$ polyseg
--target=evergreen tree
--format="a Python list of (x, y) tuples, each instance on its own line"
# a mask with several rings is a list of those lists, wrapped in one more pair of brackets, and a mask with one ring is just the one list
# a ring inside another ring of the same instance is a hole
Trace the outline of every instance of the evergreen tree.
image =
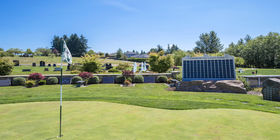
[(117, 59), (121, 59), (123, 56), (124, 55), (122, 50), (119, 48), (117, 51), (116, 57)]
[(194, 52), (207, 53), (216, 53), (222, 50), (223, 49), (223, 45), (220, 43), (220, 39), (218, 38), (216, 33), (214, 31), (210, 31), (210, 33), (204, 33), (199, 36), (199, 41), (196, 42), (196, 47), (194, 48)]
[(52, 50), (55, 49), (61, 52), (61, 48), (63, 43), (63, 39), (64, 39), (67, 45), (67, 46), (72, 54), (72, 56), (77, 57), (83, 56), (87, 51), (87, 50), (89, 47), (87, 45), (87, 40), (82, 34), (80, 37), (76, 34), (71, 34), (69, 38), (68, 39), (67, 35), (63, 35), (62, 37), (56, 36), (55, 35), (52, 41)]

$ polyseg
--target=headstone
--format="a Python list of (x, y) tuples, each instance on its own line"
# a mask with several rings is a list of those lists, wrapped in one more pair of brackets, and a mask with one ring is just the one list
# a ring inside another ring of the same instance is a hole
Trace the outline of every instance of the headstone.
[(14, 66), (19, 66), (19, 60), (13, 60)]
[(71, 64), (68, 64), (67, 66), (67, 70), (65, 71), (70, 71)]
[(145, 76), (144, 79), (144, 83), (155, 83), (155, 77), (153, 76)]
[(51, 64), (48, 64), (48, 67), (51, 67)]
[(114, 77), (103, 77), (102, 82), (104, 83), (111, 84), (109, 83), (114, 83)]
[(11, 84), (11, 83), (10, 79), (0, 79), (0, 86), (10, 86)]
[(53, 64), (53, 67), (56, 67), (56, 64)]
[(45, 67), (45, 62), (44, 61), (40, 61), (40, 67)]
[(30, 72), (32, 70), (30, 69), (22, 69), (22, 72)]
[(71, 77), (63, 77), (62, 80), (62, 84), (70, 84), (71, 82)]
[(55, 68), (54, 71), (61, 71), (61, 68)]
[(47, 68), (45, 68), (44, 71), (49, 71), (49, 69)]
[(35, 67), (36, 67), (36, 63), (32, 63), (32, 66)]
[(266, 80), (263, 83), (263, 90), (262, 88), (263, 99), (265, 100), (280, 101), (280, 79), (274, 78), (270, 78)]
[(112, 65), (110, 62), (109, 64), (107, 63), (104, 65), (106, 66), (106, 70), (108, 70), (114, 67)]

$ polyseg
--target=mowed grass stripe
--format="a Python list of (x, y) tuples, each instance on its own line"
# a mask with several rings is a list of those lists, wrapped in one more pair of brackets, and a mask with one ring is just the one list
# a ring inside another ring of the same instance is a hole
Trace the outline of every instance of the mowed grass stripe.
[[(227, 109), (209, 109), (187, 110), (168, 110), (140, 107), (136, 106), (112, 103), (88, 101), (79, 102), (75, 101), (65, 101), (63, 104), (63, 139), (71, 140), (72, 139), (112, 139), (116, 140), (121, 139), (144, 139), (148, 140), (163, 139), (276, 139), (280, 137), (279, 128), (280, 130), (280, 117), (276, 114), (247, 110)], [(55, 139), (58, 134), (59, 114), (59, 102), (43, 102), (39, 103), (0, 104), (0, 135), (1, 139), (9, 140), (15, 139), (20, 140)]]
[[(101, 85), (91, 85), (87, 87), (77, 88), (72, 85), (63, 85), (63, 101), (103, 101), (126, 104), (157, 108), (177, 110), (195, 109), (218, 108), (247, 109), (276, 113), (278, 114), (280, 113), (280, 109), (275, 107), (280, 107), (280, 103), (278, 102), (266, 101), (262, 99), (262, 97), (251, 95), (224, 93), (191, 92), (166, 91), (167, 86), (163, 84), (138, 84), (134, 87), (121, 87), (116, 84), (103, 84)], [(47, 85), (33, 88), (17, 87), (0, 87), (0, 104), (30, 102), (53, 101), (59, 101), (59, 85)]]

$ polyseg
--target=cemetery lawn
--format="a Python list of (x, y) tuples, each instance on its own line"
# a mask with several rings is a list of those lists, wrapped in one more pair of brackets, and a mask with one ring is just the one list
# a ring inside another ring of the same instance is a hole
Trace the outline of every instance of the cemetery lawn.
[[(52, 67), (45, 66), (47, 67), (42, 67), (38, 66), (38, 63), (36, 67), (28, 66), (16, 66), (14, 67), (12, 72), (11, 75), (28, 75), (32, 73), (36, 73), (49, 74), (60, 74), (60, 71), (54, 71), (55, 67), (50, 66)], [(65, 71), (67, 70), (67, 66), (63, 66), (63, 74), (70, 74), (70, 71)], [(32, 71), (28, 72), (22, 72), (22, 69), (29, 69)], [(50, 70), (48, 71), (44, 71), (45, 68), (47, 68)], [(60, 66), (57, 66), (57, 68), (60, 68)]]
[[(42, 56), (26, 57), (22, 57), (16, 56), (14, 57), (2, 57), (8, 59), (12, 62), (14, 60), (19, 60), (20, 64), (25, 64), (31, 65), (35, 62), (37, 65), (38, 66), (40, 61), (44, 61), (46, 65), (49, 64), (54, 64), (52, 63), (60, 64), (61, 62), (61, 57), (50, 57)], [(133, 64), (133, 62), (129, 61), (118, 60), (102, 58), (98, 58), (99, 62), (103, 64), (108, 63), (117, 64), (126, 62), (129, 63)], [(81, 57), (73, 57), (73, 63), (81, 63), (82, 60)], [(66, 63), (64, 62), (64, 64), (68, 64)]]
[[(257, 75), (280, 75), (280, 69), (259, 69), (243, 68), (236, 68), (236, 72), (237, 76), (246, 75), (253, 75), (252, 72), (256, 72), (257, 69), (258, 73)], [(245, 72), (241, 73), (238, 73), (238, 70), (241, 69)], [(256, 75), (255, 73), (254, 75)]]
[(4, 140), (36, 140), (40, 139), (45, 140), (63, 139), (68, 140), (103, 139), (113, 139), (111, 140), (126, 139), (162, 140), (189, 139), (252, 139), (256, 140), (271, 139), (279, 139), (280, 119), (279, 115), (270, 113), (249, 110), (235, 109), (209, 109), (187, 110), (169, 110), (150, 108), (121, 104), (103, 102), (89, 101), (65, 101), (63, 104), (63, 111), (62, 138), (57, 138), (59, 123), (59, 102), (42, 102), (30, 103), (4, 104), (0, 105), (0, 137)]
[[(155, 108), (175, 110), (204, 109), (222, 108), (235, 109), (244, 109), (275, 113), (280, 115), (280, 102), (266, 101), (259, 96), (242, 94), (222, 93), (193, 92), (188, 92), (170, 91), (166, 90), (167, 85), (163, 84), (138, 84), (134, 87), (121, 87), (117, 84), (99, 84), (95, 85), (90, 85), (87, 87), (77, 88), (72, 85), (63, 85), (63, 101), (101, 101), (117, 103), (134, 105)], [(59, 101), (59, 93), (60, 85), (46, 85), (32, 88), (27, 88), (20, 86), (0, 87), (0, 104), (20, 103), (27, 102)]]

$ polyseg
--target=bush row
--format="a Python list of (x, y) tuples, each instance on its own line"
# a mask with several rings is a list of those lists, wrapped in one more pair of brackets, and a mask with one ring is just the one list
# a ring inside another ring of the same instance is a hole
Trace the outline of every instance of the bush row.
[[(21, 77), (14, 78), (12, 81), (12, 85), (15, 86), (22, 86), (31, 87), (37, 85), (52, 85), (60, 83), (57, 77), (50, 77), (45, 80), (41, 78), (46, 78), (39, 74), (35, 75), (36, 74), (31, 74), (33, 78), (30, 78), (30, 77), (26, 80), (25, 78)], [(87, 84), (96, 84), (100, 83), (100, 80), (98, 76), (93, 76), (89, 74), (79, 74), (82, 76), (74, 76), (71, 81), (71, 84), (77, 84), (78, 81), (82, 81), (83, 80), (87, 81)], [(121, 76), (117, 76), (115, 80), (115, 83), (122, 84), (127, 80), (133, 83), (144, 83), (144, 77), (141, 75), (130, 76), (126, 76), (120, 75)], [(156, 80), (156, 82), (161, 83), (165, 83), (169, 80), (168, 79), (166, 76), (158, 76)], [(84, 78), (80, 77), (83, 76), (84, 76)]]

